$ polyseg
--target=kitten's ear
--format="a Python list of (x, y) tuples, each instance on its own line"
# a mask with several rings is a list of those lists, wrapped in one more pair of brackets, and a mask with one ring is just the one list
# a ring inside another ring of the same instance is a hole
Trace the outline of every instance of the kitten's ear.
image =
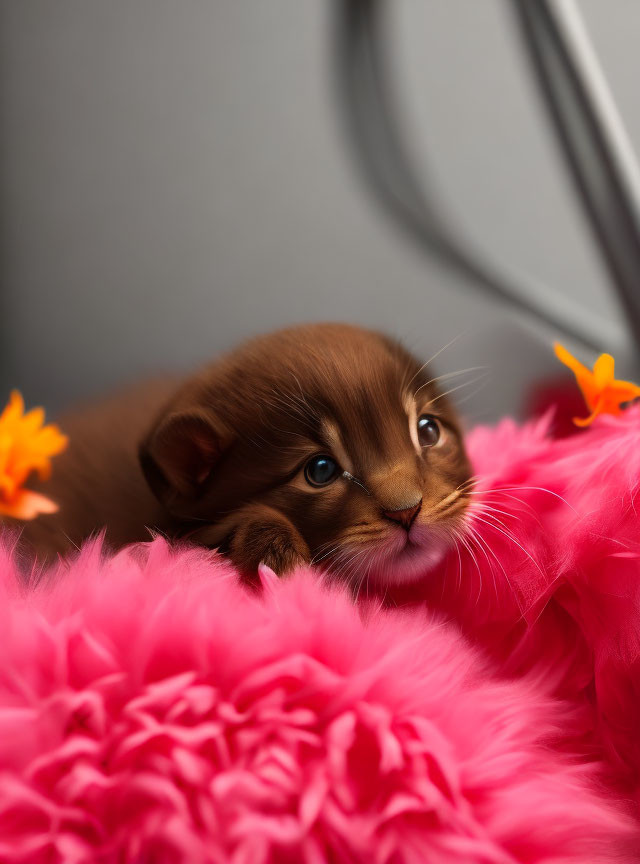
[(153, 493), (170, 510), (179, 509), (189, 501), (196, 498), (214, 469), (216, 464), (231, 442), (231, 437), (205, 410), (195, 408), (184, 411), (174, 411), (162, 417), (139, 448), (139, 458), (143, 473)]

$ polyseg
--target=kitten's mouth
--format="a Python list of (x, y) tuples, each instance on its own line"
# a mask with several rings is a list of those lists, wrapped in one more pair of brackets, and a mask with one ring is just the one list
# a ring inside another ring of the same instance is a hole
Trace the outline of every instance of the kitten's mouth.
[(421, 529), (420, 530), (400, 533), (390, 541), (373, 548), (367, 562), (362, 565), (367, 572), (367, 579), (374, 584), (405, 584), (418, 581), (426, 576), (442, 563), (453, 544), (450, 536), (437, 528)]
[(405, 538), (404, 545), (400, 548), (399, 552), (401, 553), (408, 549), (417, 549), (421, 548), (421, 544), (417, 540), (412, 538), (410, 533), (406, 533)]
[[(409, 569), (416, 572), (413, 578), (418, 578), (435, 568), (444, 558), (451, 546), (451, 541), (447, 538), (435, 535), (426, 542), (419, 543), (408, 537), (402, 549), (392, 557), (392, 566), (396, 566), (402, 571), (405, 566), (409, 565)], [(401, 582), (412, 575), (399, 573), (398, 577)]]

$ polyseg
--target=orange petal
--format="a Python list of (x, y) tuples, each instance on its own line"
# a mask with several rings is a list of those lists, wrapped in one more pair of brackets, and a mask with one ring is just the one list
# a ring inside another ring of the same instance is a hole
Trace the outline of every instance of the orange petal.
[(4, 472), (11, 450), (12, 440), (10, 436), (6, 435), (0, 435), (0, 475)]
[(15, 478), (8, 474), (0, 474), (0, 497), (10, 498), (14, 495), (19, 484), (17, 483)]
[(603, 412), (604, 405), (604, 401), (601, 397), (597, 402), (591, 414), (585, 418), (573, 418), (573, 421), (576, 426), (583, 428), (590, 425), (596, 417)]
[(553, 348), (558, 359), (574, 373), (575, 377), (589, 408), (593, 409), (597, 400), (599, 391), (595, 383), (594, 374), (571, 354), (559, 343), (555, 343)]
[(56, 512), (59, 508), (57, 504), (44, 496), (37, 493), (26, 490), (21, 490), (8, 502), (0, 499), (0, 514), (17, 519), (28, 521), (32, 520), (41, 514)]
[(565, 365), (575, 373), (579, 372), (591, 374), (592, 373), (565, 348), (560, 343), (556, 342), (553, 347), (557, 358)]
[(640, 387), (630, 382), (619, 380), (614, 380), (611, 385), (607, 388), (607, 392), (610, 394), (620, 402), (628, 402), (640, 397)]
[(22, 419), (22, 431), (24, 435), (31, 435), (38, 431), (43, 426), (45, 418), (45, 413), (43, 407), (36, 407), (27, 412)]
[(42, 428), (32, 439), (32, 446), (49, 456), (52, 456), (63, 451), (66, 447), (68, 443), (68, 438), (60, 432), (59, 428), (53, 423)]
[(614, 378), (614, 358), (609, 354), (600, 354), (594, 365), (593, 370), (595, 384), (598, 390), (602, 390), (613, 382)]
[(11, 467), (11, 471), (16, 477), (21, 478), (20, 483), (24, 482), (28, 476), (32, 471), (37, 471), (42, 480), (48, 479), (51, 473), (51, 466), (50, 459), (45, 456), (39, 456), (31, 455), (24, 459), (19, 461), (15, 461)]
[(24, 401), (19, 391), (13, 390), (10, 395), (10, 398), (8, 403), (0, 416), (0, 421), (13, 422), (21, 417), (24, 411)]

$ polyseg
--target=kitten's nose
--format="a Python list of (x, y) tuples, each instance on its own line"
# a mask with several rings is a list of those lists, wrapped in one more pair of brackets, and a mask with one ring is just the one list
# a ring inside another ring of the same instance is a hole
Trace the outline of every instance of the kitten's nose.
[(409, 507), (401, 509), (389, 511), (385, 510), (383, 513), (385, 517), (401, 524), (408, 531), (420, 510), (422, 505), (422, 497), (417, 503)]

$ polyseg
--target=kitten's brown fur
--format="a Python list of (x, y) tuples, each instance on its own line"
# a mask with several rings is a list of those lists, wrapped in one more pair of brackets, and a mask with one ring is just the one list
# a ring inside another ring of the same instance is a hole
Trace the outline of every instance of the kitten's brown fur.
[[(66, 551), (106, 525), (108, 542), (116, 546), (149, 538), (149, 528), (223, 549), (246, 574), (253, 574), (262, 560), (282, 574), (301, 562), (317, 560), (347, 577), (366, 570), (372, 578), (407, 578), (441, 555), (447, 536), (459, 526), (468, 501), (469, 468), (457, 420), (445, 398), (440, 397), (429, 372), (396, 343), (376, 333), (338, 324), (295, 327), (250, 342), (183, 382), (166, 381), (132, 391), (60, 421), (71, 442), (68, 451), (56, 459), (53, 478), (46, 484), (46, 493), (61, 504), (59, 513), (26, 524), (22, 540), (44, 558)], [(314, 488), (305, 480), (303, 468), (308, 459), (319, 452), (332, 456), (347, 474), (324, 488)], [(413, 430), (417, 417), (426, 412), (438, 417), (444, 436), (436, 448), (420, 448)], [(399, 522), (396, 511), (415, 507), (421, 502), (410, 531)]]

